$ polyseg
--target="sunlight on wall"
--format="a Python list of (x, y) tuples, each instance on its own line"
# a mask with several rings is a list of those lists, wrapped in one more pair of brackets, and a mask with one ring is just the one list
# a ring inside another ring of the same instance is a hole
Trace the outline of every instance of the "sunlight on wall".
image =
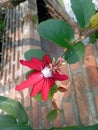
[[(65, 7), (65, 9), (72, 19), (76, 22), (76, 19), (74, 14), (71, 8), (71, 5), (70, 0), (63, 0)], [(98, 10), (98, 0), (92, 0), (95, 6), (95, 9)]]
[(71, 8), (71, 5), (70, 0), (63, 0), (65, 7), (65, 9), (72, 19), (76, 22), (76, 19), (74, 14)]

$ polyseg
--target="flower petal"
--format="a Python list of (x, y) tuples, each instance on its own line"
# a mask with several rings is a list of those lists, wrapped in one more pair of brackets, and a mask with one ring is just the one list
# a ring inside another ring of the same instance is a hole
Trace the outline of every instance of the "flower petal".
[(37, 72), (37, 73), (32, 75), (31, 77), (30, 75), (30, 78), (22, 82), (20, 85), (16, 86), (15, 90), (18, 90), (19, 91), (29, 87), (33, 85), (43, 79), (43, 75), (39, 72)]
[(39, 59), (35, 58), (32, 58), (33, 63), (34, 63), (36, 68), (38, 68), (35, 70), (39, 70), (37, 69), (42, 70), (44, 66), (44, 62)]
[[(44, 64), (41, 60), (40, 62), (39, 59), (34, 58), (37, 60), (20, 60), (20, 62), (21, 64), (26, 66), (32, 69), (37, 70), (39, 71), (43, 68)], [(32, 57), (32, 59), (33, 59), (33, 58)]]
[(60, 74), (57, 72), (55, 73), (53, 73), (53, 77), (55, 80), (64, 81), (62, 80), (67, 80), (68, 78), (68, 76), (64, 74)]
[(53, 85), (54, 87), (55, 82), (56, 81), (52, 78), (48, 78), (47, 81), (48, 79), (48, 84), (50, 85), (50, 89)]
[(48, 54), (44, 56), (44, 63), (45, 65), (49, 65), (51, 62), (51, 60)]
[(41, 80), (32, 87), (34, 88), (32, 88), (30, 96), (34, 96), (40, 92), (43, 86), (44, 82), (44, 78)]
[(45, 102), (48, 98), (49, 92), (50, 92), (50, 88), (54, 85), (55, 81), (52, 79), (47, 79), (49, 78), (45, 79), (41, 93), (42, 94), (42, 98)]

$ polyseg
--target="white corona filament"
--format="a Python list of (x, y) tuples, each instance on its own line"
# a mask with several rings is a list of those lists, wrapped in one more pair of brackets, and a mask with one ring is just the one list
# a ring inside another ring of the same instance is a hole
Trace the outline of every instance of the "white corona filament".
[(52, 72), (50, 68), (48, 67), (46, 67), (41, 71), (45, 78), (52, 77)]

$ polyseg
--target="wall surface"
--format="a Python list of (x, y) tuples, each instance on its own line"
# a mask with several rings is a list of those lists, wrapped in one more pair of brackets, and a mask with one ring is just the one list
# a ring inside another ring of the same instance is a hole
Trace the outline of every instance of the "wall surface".
[[(74, 64), (70, 65), (66, 64), (61, 68), (63, 72), (68, 74), (69, 76), (69, 80), (62, 82), (63, 86), (68, 89), (67, 91), (62, 94), (59, 92), (55, 94), (54, 98), (56, 102), (59, 107), (64, 109), (64, 114), (60, 116), (60, 113), (57, 118), (54, 122), (49, 122), (46, 120), (46, 116), (48, 112), (52, 109), (52, 106), (50, 101), (46, 102), (37, 102), (34, 98), (30, 98), (29, 93), (30, 89), (26, 89), (21, 92), (19, 92), (15, 91), (15, 86), (23, 81), (25, 77), (25, 75), (24, 75), (27, 70), (27, 68), (20, 65), (19, 60), (20, 59), (24, 58), (23, 53), (31, 48), (35, 49), (36, 48), (40, 48), (40, 39), (38, 34), (36, 30), (37, 24), (32, 22), (31, 19), (33, 15), (37, 15), (36, 1), (30, 0), (29, 0), (12, 9), (8, 9), (6, 13), (7, 17), (6, 22), (6, 42), (3, 43), (3, 53), (2, 62), (3, 68), (1, 73), (0, 82), (0, 95), (8, 96), (8, 97), (19, 100), (22, 103), (26, 110), (31, 124), (34, 128), (38, 129), (43, 128), (48, 128), (53, 126), (54, 125), (56, 127), (70, 125), (89, 125), (93, 124), (98, 123), (98, 41), (97, 43), (93, 45), (91, 44), (87, 45), (85, 54), (84, 58), (81, 62)], [(54, 46), (54, 51), (52, 47), (48, 45), (50, 47), (50, 51), (47, 53), (54, 53), (55, 48)], [(55, 52), (59, 55), (59, 51)]]

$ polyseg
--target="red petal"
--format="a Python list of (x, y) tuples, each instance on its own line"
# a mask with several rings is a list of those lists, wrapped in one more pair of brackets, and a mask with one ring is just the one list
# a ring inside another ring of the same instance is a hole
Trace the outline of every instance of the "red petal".
[(39, 59), (35, 59), (37, 60), (25, 60), (27, 61), (23, 60), (20, 60), (20, 62), (21, 64), (26, 66), (30, 68), (35, 70), (39, 70), (39, 71), (43, 68), (44, 64), (41, 60), (40, 62)]
[(32, 71), (29, 75), (28, 73), (28, 77), (27, 78), (33, 77), (31, 76), (38, 73), (38, 71)]
[(43, 60), (42, 62), (41, 60), (36, 58), (32, 58), (33, 63), (34, 63), (36, 68), (39, 68), (37, 69), (36, 70), (40, 69), (38, 70), (42, 70), (44, 66)]
[(45, 65), (49, 65), (51, 62), (51, 60), (48, 54), (44, 56), (44, 63)]
[(30, 77), (30, 78), (22, 82), (20, 85), (16, 86), (16, 88), (15, 89), (19, 91), (20, 90), (22, 90), (29, 87), (33, 85), (41, 80), (42, 80), (43, 76), (42, 74), (38, 72), (39, 73), (34, 74), (31, 76)]
[(53, 73), (53, 77), (55, 80), (64, 81), (62, 80), (67, 80), (68, 78), (68, 76), (64, 74), (60, 74), (57, 72), (55, 73)]
[(34, 85), (31, 92), (30, 96), (34, 96), (40, 92), (42, 88), (44, 83), (44, 79), (42, 79), (42, 80)]
[(45, 102), (48, 98), (48, 94), (49, 96), (50, 89), (54, 84), (55, 83), (53, 79), (47, 79), (49, 78), (45, 79), (41, 93), (42, 93), (42, 98)]
[(48, 78), (48, 82), (50, 86), (50, 88), (55, 84), (55, 80), (51, 78)]

